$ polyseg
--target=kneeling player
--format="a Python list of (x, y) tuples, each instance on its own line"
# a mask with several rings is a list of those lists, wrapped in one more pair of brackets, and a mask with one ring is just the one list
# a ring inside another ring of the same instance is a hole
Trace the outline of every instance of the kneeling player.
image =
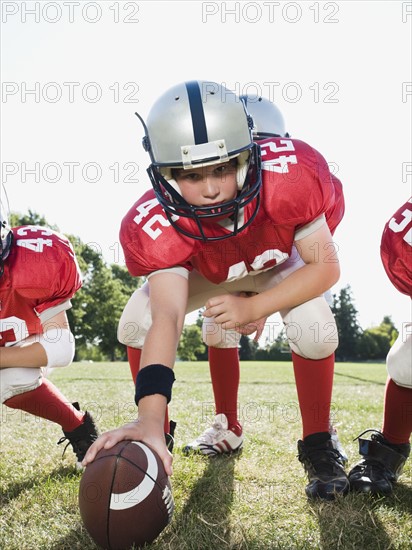
[[(294, 372), (303, 425), (303, 439), (298, 442), (299, 457), (309, 477), (306, 493), (311, 498), (331, 499), (349, 490), (349, 483), (329, 433), (329, 423), (336, 340), (332, 341), (323, 331), (335, 325), (332, 313), (323, 295), (339, 278), (339, 267), (326, 214), (335, 202), (335, 188), (326, 161), (317, 151), (299, 140), (272, 138), (257, 145), (252, 138), (252, 119), (237, 96), (216, 82), (194, 81), (180, 84), (166, 91), (152, 108), (147, 119), (143, 144), (152, 161), (148, 170), (153, 188), (135, 203), (122, 222), (121, 241), (129, 271), (134, 276), (148, 276), (148, 283), (131, 296), (119, 323), (119, 340), (131, 346), (130, 331), (134, 331), (133, 346), (140, 350), (140, 369), (137, 375), (135, 400), (140, 414), (136, 421), (102, 435), (88, 451), (82, 464), (91, 463), (100, 447), (109, 448), (122, 439), (141, 439), (156, 448), (170, 476), (172, 457), (165, 446), (164, 419), (174, 380), (173, 367), (186, 313), (206, 306), (204, 316), (216, 323), (218, 330), (235, 329), (276, 312), (280, 313), (286, 325), (292, 322), (302, 332), (293, 349)], [(320, 328), (319, 341), (314, 342), (312, 327), (315, 322)], [(314, 406), (318, 407), (319, 415), (313, 415)], [(252, 293), (247, 299), (242, 293)]]
[(0, 269), (0, 378), (1, 400), (6, 406), (24, 411), (59, 424), (62, 428), (64, 435), (58, 443), (68, 440), (76, 456), (79, 469), (87, 450), (98, 435), (94, 421), (88, 412), (82, 412), (77, 402), (71, 404), (46, 376), (50, 369), (70, 365), (74, 356), (74, 338), (70, 330), (66, 312), (71, 306), (70, 300), (81, 285), (81, 278), (74, 252), (68, 240), (62, 235), (41, 226), (23, 226), (10, 229), (5, 212), (2, 206), (1, 212)]
[[(382, 432), (371, 430), (365, 432), (374, 431), (370, 440), (359, 437), (359, 451), (363, 458), (349, 473), (351, 488), (356, 491), (374, 494), (387, 495), (392, 492), (394, 484), (402, 472), (405, 463), (410, 453), (410, 438), (412, 430), (412, 323), (405, 323), (396, 341), (387, 355), (387, 366), (388, 376), (384, 400), (384, 411)], [(386, 272), (393, 285), (402, 293), (412, 297), (412, 199), (409, 199), (386, 224), (383, 232), (381, 244), (381, 257)]]

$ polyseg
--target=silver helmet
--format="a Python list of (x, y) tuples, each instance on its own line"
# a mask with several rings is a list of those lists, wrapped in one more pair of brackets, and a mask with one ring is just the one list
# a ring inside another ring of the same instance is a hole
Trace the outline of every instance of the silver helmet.
[(286, 131), (284, 118), (279, 108), (273, 103), (267, 99), (256, 94), (249, 94), (240, 96), (245, 105), (247, 111), (252, 117), (254, 125), (252, 131), (254, 139), (265, 139), (269, 137), (289, 137), (289, 135)]
[(3, 261), (7, 258), (12, 244), (13, 234), (8, 221), (8, 214), (7, 197), (3, 186), (1, 186), (0, 189), (1, 196), (0, 197), (0, 252), (0, 276), (2, 275), (4, 270), (3, 265)]
[[(246, 111), (243, 103), (236, 94), (219, 84), (211, 81), (191, 81), (181, 83), (169, 89), (155, 102), (150, 111), (146, 122), (136, 113), (144, 126), (145, 134), (143, 141), (144, 149), (150, 154), (151, 162), (148, 172), (154, 191), (170, 222), (178, 231), (189, 237), (203, 241), (220, 240), (235, 235), (247, 227), (253, 220), (259, 208), (259, 194), (261, 186), (261, 162), (259, 148), (254, 144), (251, 132), (253, 121)], [(237, 159), (237, 178), (238, 192), (236, 197), (219, 205), (218, 209), (212, 206), (197, 206), (189, 204), (182, 196), (172, 174), (173, 169), (192, 169), (229, 161), (232, 157)], [(202, 222), (222, 220), (222, 216), (232, 221), (231, 230), (222, 235), (211, 237), (206, 235)], [(245, 222), (239, 211), (254, 200), (254, 210)]]

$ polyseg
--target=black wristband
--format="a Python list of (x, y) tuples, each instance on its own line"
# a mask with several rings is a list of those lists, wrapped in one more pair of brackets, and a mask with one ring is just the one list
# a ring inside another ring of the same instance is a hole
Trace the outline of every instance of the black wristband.
[(149, 395), (160, 394), (165, 396), (168, 404), (171, 400), (172, 386), (175, 380), (175, 376), (173, 370), (170, 368), (160, 364), (151, 364), (139, 370), (136, 380), (135, 403), (138, 405), (139, 400), (144, 397)]

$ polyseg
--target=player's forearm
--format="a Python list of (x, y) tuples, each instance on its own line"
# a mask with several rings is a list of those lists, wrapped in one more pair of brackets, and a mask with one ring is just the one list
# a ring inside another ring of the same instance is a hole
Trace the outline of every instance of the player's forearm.
[[(166, 318), (156, 318), (148, 332), (142, 352), (140, 373), (144, 371), (145, 366), (152, 365), (161, 365), (173, 369), (176, 357), (176, 351), (182, 328), (178, 323)], [(164, 394), (152, 394), (141, 398), (138, 403), (139, 419), (153, 423), (153, 430), (159, 429), (163, 430), (164, 419), (167, 405), (167, 400)]]
[(47, 356), (43, 347), (40, 343), (36, 342), (25, 346), (15, 347), (0, 347), (0, 368), (13, 368), (17, 367), (36, 368), (46, 366), (48, 362)]
[(254, 302), (254, 311), (258, 318), (270, 315), (277, 312), (294, 307), (321, 295), (328, 290), (339, 280), (340, 270), (338, 261), (330, 264), (308, 264), (294, 272), (273, 288), (251, 298)]
[(147, 334), (144, 346), (142, 352), (141, 363), (141, 367), (152, 364), (160, 364), (168, 367), (173, 368), (176, 357), (176, 352), (183, 324), (175, 320), (164, 317), (153, 321), (152, 325)]
[(162, 395), (158, 394), (150, 395), (144, 397), (139, 400), (138, 410), (139, 414), (139, 419), (145, 419), (149, 420), (155, 424), (152, 425), (160, 427), (160, 433), (164, 432), (163, 431), (164, 420), (166, 411), (167, 403), (166, 397)]

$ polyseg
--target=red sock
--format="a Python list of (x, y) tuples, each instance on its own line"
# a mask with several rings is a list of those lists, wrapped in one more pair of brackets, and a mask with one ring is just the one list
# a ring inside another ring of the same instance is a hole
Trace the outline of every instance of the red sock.
[(44, 377), (42, 383), (38, 388), (12, 397), (5, 402), (5, 405), (12, 408), (22, 410), (36, 416), (47, 419), (60, 425), (64, 431), (68, 432), (72, 431), (83, 423), (84, 416), (84, 412), (76, 410), (67, 400), (54, 384)]
[(384, 436), (390, 443), (399, 444), (408, 443), (412, 432), (412, 389), (399, 386), (388, 377), (385, 392), (383, 426), (382, 431)]
[(230, 348), (226, 349), (222, 348), (209, 347), (208, 351), (210, 371), (215, 402), (216, 414), (224, 413), (227, 416), (229, 428), (239, 428), (237, 435), (240, 435), (240, 426), (237, 414), (237, 407), (238, 391), (240, 376), (239, 356), (237, 348)]
[(133, 348), (129, 346), (127, 346), (127, 354), (131, 373), (134, 384), (136, 383), (136, 378), (140, 368), (140, 362), (142, 350), (141, 349)]
[(329, 421), (331, 400), (333, 384), (334, 364), (334, 353), (325, 359), (315, 360), (306, 359), (292, 352), (292, 358), (297, 391), (302, 420), (303, 434), (303, 438), (309, 435), (320, 432), (329, 432)]
[[(141, 357), (142, 349), (133, 348), (127, 345), (127, 352), (130, 369), (132, 376), (132, 378), (135, 385), (136, 379), (138, 373), (140, 369), (140, 361)], [(170, 428), (168, 410), (168, 408), (166, 408), (164, 427), (164, 432), (169, 434)]]

